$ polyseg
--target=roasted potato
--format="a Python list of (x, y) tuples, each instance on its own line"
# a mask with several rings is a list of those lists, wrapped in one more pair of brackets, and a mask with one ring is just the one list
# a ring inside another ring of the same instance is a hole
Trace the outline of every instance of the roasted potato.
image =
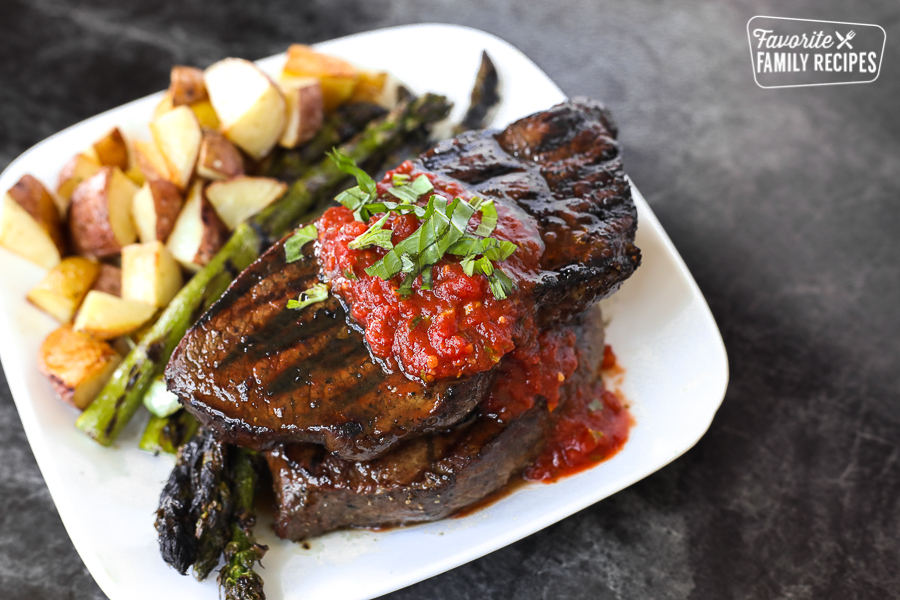
[(203, 71), (195, 67), (183, 66), (174, 66), (171, 71), (170, 78), (171, 83), (168, 91), (171, 96), (173, 106), (188, 105), (207, 99), (208, 97), (203, 77)]
[(293, 148), (310, 140), (321, 129), (324, 119), (322, 88), (318, 80), (313, 78), (292, 80), (287, 86), (282, 86), (287, 104), (288, 116), (285, 129), (279, 141), (279, 145), (288, 148)]
[(194, 169), (199, 151), (202, 138), (202, 132), (198, 121), (192, 110), (186, 106), (178, 106), (154, 119), (150, 125), (154, 140), (165, 162), (168, 174), (166, 178), (181, 189), (186, 189)]
[(205, 99), (200, 101), (192, 103), (190, 106), (203, 129), (212, 130), (216, 131), (220, 129), (221, 123), (209, 99)]
[(201, 177), (212, 180), (227, 179), (244, 174), (244, 161), (239, 151), (218, 131), (204, 131), (197, 164), (197, 174)]
[(128, 300), (100, 291), (90, 291), (85, 298), (76, 316), (73, 327), (75, 331), (87, 333), (99, 339), (110, 339), (133, 332), (152, 319), (157, 310), (156, 306), (140, 302)]
[(205, 196), (203, 181), (198, 181), (193, 184), (173, 230), (167, 242), (167, 246), (175, 258), (185, 269), (194, 272), (205, 266), (218, 251), (228, 238), (229, 231)]
[(122, 298), (160, 307), (165, 307), (181, 288), (183, 281), (180, 267), (166, 246), (158, 240), (146, 243), (129, 245), (122, 249)]
[(146, 181), (167, 180), (169, 176), (167, 164), (162, 154), (154, 141), (135, 140), (133, 144), (135, 163), (141, 173)]
[(42, 267), (49, 269), (53, 268), (60, 263), (61, 258), (59, 249), (44, 227), (40, 224), (7, 193), (0, 207), (0, 245), (14, 253)]
[(282, 196), (287, 191), (287, 185), (277, 179), (261, 177), (240, 176), (229, 180), (213, 182), (206, 189), (206, 197), (213, 206), (219, 216), (229, 229), (233, 229), (249, 217), (255, 214)]
[(91, 287), (89, 291), (100, 291), (118, 297), (122, 296), (122, 269), (112, 265), (101, 263), (98, 276)]
[(361, 71), (359, 75), (359, 79), (352, 93), (346, 102), (368, 102), (378, 104), (384, 104), (384, 92), (388, 77), (386, 72)]
[(308, 46), (296, 44), (288, 48), (286, 65), (285, 63), (281, 80), (282, 85), (287, 87), (290, 79), (312, 77), (320, 81), (322, 88), (324, 107), (325, 112), (329, 113), (349, 99), (353, 92), (360, 77), (358, 70), (350, 63), (338, 58), (319, 53)]
[(44, 279), (28, 293), (27, 300), (57, 319), (62, 323), (67, 323), (71, 321), (82, 301), (97, 279), (100, 272), (100, 263), (83, 257), (73, 256), (64, 259), (48, 273)]
[(124, 172), (129, 169), (129, 153), (127, 144), (123, 136), (118, 128), (115, 128), (100, 140), (93, 144), (93, 149), (95, 154), (101, 165), (118, 167)]
[(121, 357), (110, 345), (87, 334), (74, 331), (71, 325), (64, 325), (50, 334), (45, 340), (40, 348), (38, 365), (41, 372), (48, 377), (55, 391), (61, 399), (82, 410), (86, 409), (99, 393), (121, 361)]
[(132, 207), (132, 217), (141, 242), (145, 243), (157, 240), (165, 242), (174, 227), (175, 223), (184, 203), (181, 193), (177, 187), (169, 181), (160, 179), (148, 182), (134, 195)]
[(211, 65), (204, 73), (204, 79), (211, 103), (221, 123), (221, 130), (227, 138), (253, 158), (257, 160), (267, 155), (281, 137), (286, 121), (286, 102), (279, 88), (253, 63), (242, 59), (228, 58)]
[(61, 212), (65, 213), (70, 198), (76, 186), (86, 179), (97, 173), (102, 167), (98, 159), (92, 157), (86, 153), (81, 153), (72, 158), (63, 168), (60, 173), (57, 189), (57, 195), (63, 202), (63, 206), (60, 207)]
[(79, 184), (72, 196), (72, 200), (69, 212), (69, 227), (72, 241), (77, 253), (86, 256), (100, 258), (117, 254), (123, 246), (133, 243), (137, 236), (131, 217), (131, 208), (133, 197), (139, 188), (117, 167), (103, 167), (98, 173)]
[[(194, 113), (203, 129), (219, 130), (221, 124), (209, 99), (205, 98), (188, 105)], [(154, 110), (154, 118), (159, 116), (175, 108), (175, 106), (171, 92), (169, 90)]]
[(35, 221), (44, 228), (59, 250), (61, 256), (66, 254), (66, 244), (59, 209), (56, 202), (40, 181), (30, 175), (25, 174), (8, 192), (9, 196), (32, 216)]

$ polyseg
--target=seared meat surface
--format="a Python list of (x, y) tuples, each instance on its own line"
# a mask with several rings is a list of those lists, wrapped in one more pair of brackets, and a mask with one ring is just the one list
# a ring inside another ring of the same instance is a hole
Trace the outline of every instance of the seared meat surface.
[(467, 398), (480, 398), (492, 380), (489, 372), (461, 381), (440, 382), (427, 388), (406, 378), (401, 372), (386, 373), (370, 358), (361, 334), (346, 323), (344, 310), (334, 296), (303, 311), (286, 309), (285, 304), (317, 281), (319, 266), (312, 254), (313, 244), (307, 244), (305, 250), (311, 254), (287, 264), (282, 240), (239, 276), (230, 289), (196, 324), (174, 354), (166, 372), (169, 386), (202, 424), (214, 430), (219, 439), (247, 447), (265, 447), (285, 439), (296, 439), (323, 444), (329, 451), (363, 460), (383, 451), (408, 432), (411, 422), (421, 429), (444, 428), (461, 420), (473, 407)]
[[(282, 240), (243, 273), (179, 344), (165, 372), (169, 387), (195, 416), (223, 440), (261, 449), (288, 442), (313, 442), (347, 460), (368, 460), (381, 455), (406, 438), (454, 425), (470, 414), (490, 386), (494, 371), (486, 371), (466, 379), (439, 381), (427, 385), (397, 372), (387, 373), (371, 358), (360, 333), (347, 324), (345, 310), (334, 297), (297, 312), (284, 306), (315, 282), (318, 269), (309, 243), (305, 259), (286, 265)], [(500, 133), (479, 130), (442, 143), (418, 159), (416, 168), (461, 182), (479, 196), (492, 198), (536, 223), (544, 246), (538, 279), (522, 289), (534, 307), (535, 323), (542, 328), (565, 322), (617, 288), (640, 264), (640, 251), (633, 245), (637, 219), (610, 117), (602, 106), (592, 101), (572, 101), (515, 122)]]
[(450, 431), (421, 436), (404, 442), (381, 458), (366, 462), (345, 461), (312, 444), (294, 444), (277, 447), (265, 453), (273, 479), (278, 503), (276, 531), (283, 538), (298, 540), (319, 535), (335, 529), (351, 527), (377, 527), (437, 520), (448, 516), (498, 490), (534, 460), (541, 451), (551, 429), (553, 416), (565, 406), (568, 394), (583, 381), (595, 379), (603, 356), (603, 331), (599, 310), (590, 310), (584, 325), (573, 326), (578, 336), (579, 367), (563, 388), (559, 406), (551, 414), (542, 398), (532, 408), (509, 423), (501, 423), (492, 415), (482, 415), (479, 406), (470, 418)]

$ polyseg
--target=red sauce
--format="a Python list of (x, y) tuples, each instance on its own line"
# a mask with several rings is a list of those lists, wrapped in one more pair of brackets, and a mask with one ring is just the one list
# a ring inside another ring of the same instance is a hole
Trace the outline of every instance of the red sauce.
[[(601, 377), (593, 381), (579, 381), (554, 413), (552, 433), (541, 455), (522, 475), (528, 481), (551, 482), (582, 471), (610, 458), (622, 449), (628, 438), (633, 419), (618, 395), (605, 388)], [(611, 348), (606, 345), (602, 367), (604, 371), (621, 372)]]
[(499, 366), (494, 386), (481, 405), (482, 412), (501, 422), (508, 422), (533, 407), (539, 395), (546, 399), (548, 409), (552, 412), (559, 403), (561, 390), (564, 384), (572, 375), (578, 366), (575, 332), (568, 328), (543, 331), (532, 343), (515, 349), (510, 359)]
[[(535, 222), (498, 204), (499, 222), (492, 236), (517, 243), (520, 247), (510, 258), (499, 265), (516, 284), (518, 288), (502, 300), (495, 299), (483, 275), (466, 276), (456, 257), (446, 256), (433, 269), (433, 289), (421, 290), (421, 278), (417, 278), (411, 294), (404, 296), (397, 291), (403, 279), (401, 274), (388, 281), (366, 274), (365, 269), (382, 258), (387, 251), (377, 247), (351, 251), (348, 245), (382, 215), (374, 215), (367, 224), (354, 220), (351, 210), (343, 207), (330, 208), (317, 222), (319, 233), (318, 256), (333, 293), (340, 295), (349, 308), (351, 317), (362, 328), (371, 352), (391, 370), (399, 368), (409, 376), (429, 382), (445, 378), (459, 378), (490, 369), (506, 354), (522, 343), (528, 343), (535, 334), (530, 305), (522, 292), (535, 279), (543, 246)], [(419, 204), (424, 204), (433, 192), (450, 200), (458, 196), (471, 201), (472, 195), (458, 183), (437, 178), (434, 174), (426, 173), (435, 190), (419, 198)], [(392, 243), (397, 244), (415, 231), (421, 222), (412, 215), (392, 215), (385, 226), (393, 230)], [(379, 197), (395, 200), (388, 192), (394, 174), (410, 175), (413, 179), (420, 174), (408, 161), (384, 177), (378, 185)], [(476, 227), (481, 214), (473, 216), (470, 228)]]

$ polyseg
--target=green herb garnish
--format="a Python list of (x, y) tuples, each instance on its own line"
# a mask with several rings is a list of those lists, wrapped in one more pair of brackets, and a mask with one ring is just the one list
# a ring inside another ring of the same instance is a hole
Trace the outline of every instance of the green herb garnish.
[(604, 408), (604, 404), (599, 400), (595, 398), (588, 405), (588, 409), (592, 412), (601, 412)]
[(319, 283), (300, 293), (298, 300), (290, 299), (287, 303), (287, 309), (302, 309), (310, 305), (326, 300), (329, 293), (328, 286), (323, 283)]
[(399, 199), (405, 204), (414, 204), (420, 196), (433, 190), (433, 186), (427, 176), (421, 175), (410, 183), (402, 183), (398, 185), (394, 179), (394, 186), (388, 189), (388, 192)]
[(318, 232), (315, 224), (311, 224), (299, 229), (286, 241), (284, 246), (287, 264), (297, 261), (303, 256), (302, 249), (305, 244), (318, 238)]
[(394, 247), (391, 240), (393, 232), (392, 230), (383, 228), (390, 213), (385, 213), (384, 216), (377, 221), (365, 232), (357, 237), (347, 245), (349, 249), (358, 250), (373, 246), (377, 246), (390, 251)]
[[(498, 223), (498, 214), (493, 201), (475, 198), (470, 202), (458, 197), (450, 202), (438, 195), (432, 195), (424, 207), (414, 203), (423, 195), (434, 189), (427, 176), (421, 175), (411, 182), (409, 176), (394, 174), (389, 192), (401, 202), (376, 201), (375, 182), (348, 157), (335, 151), (329, 155), (341, 170), (357, 177), (358, 186), (340, 194), (336, 200), (354, 212), (355, 219), (366, 221), (374, 214), (387, 213), (348, 245), (351, 250), (377, 246), (388, 251), (383, 257), (365, 270), (368, 275), (388, 280), (402, 273), (404, 277), (397, 291), (405, 295), (411, 293), (414, 281), (421, 276), (421, 289), (431, 289), (433, 282), (432, 268), (448, 253), (460, 257), (463, 270), (469, 277), (479, 273), (487, 278), (493, 295), (498, 299), (505, 299), (516, 286), (506, 273), (494, 265), (492, 261), (505, 261), (519, 248), (514, 243), (490, 237)], [(396, 245), (391, 243), (392, 231), (384, 228), (390, 212), (401, 214), (414, 214), (421, 222), (420, 227), (411, 235)], [(477, 211), (481, 214), (481, 221), (472, 234), (467, 231), (470, 220)]]
[(353, 159), (335, 149), (328, 154), (339, 170), (355, 177), (358, 185), (339, 194), (335, 200), (354, 212), (354, 217), (358, 220), (364, 220), (361, 214), (361, 209), (369, 202), (375, 199), (377, 194), (376, 183), (367, 173), (358, 167)]

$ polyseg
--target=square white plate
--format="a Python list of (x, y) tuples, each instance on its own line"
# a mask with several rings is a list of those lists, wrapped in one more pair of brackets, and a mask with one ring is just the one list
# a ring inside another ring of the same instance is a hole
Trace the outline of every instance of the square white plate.
[[(610, 495), (656, 471), (689, 449), (704, 434), (723, 398), (728, 378), (727, 360), (720, 334), (698, 287), (642, 196), (633, 188), (639, 215), (637, 242), (643, 253), (643, 265), (615, 296), (603, 304), (609, 322), (608, 339), (627, 371), (622, 388), (637, 421), (626, 447), (612, 459), (584, 473), (550, 485), (528, 485), (484, 510), (463, 518), (383, 532), (337, 532), (313, 541), (309, 549), (276, 538), (264, 517), (256, 532), (270, 548), (262, 573), (269, 598), (349, 600), (375, 597), (446, 571), (520, 539)], [(59, 401), (35, 365), (40, 342), (58, 324), (25, 301), (26, 292), (43, 277), (45, 271), (0, 249), (0, 357), (31, 447), (67, 530), (79, 554), (104, 592), (113, 600), (218, 598), (214, 576), (202, 584), (176, 573), (160, 559), (152, 520), (158, 496), (173, 464), (172, 457), (155, 457), (135, 447), (146, 417), (136, 419), (112, 449), (102, 448), (75, 429), (76, 411)], [(418, 25), (376, 31), (319, 44), (318, 48), (368, 67), (389, 70), (417, 92), (432, 91), (445, 94), (455, 103), (454, 119), (464, 112), (482, 48), (494, 59), (502, 82), (502, 103), (492, 124), (497, 127), (565, 100), (559, 88), (522, 53), (496, 37), (473, 29), (444, 25)], [(161, 93), (116, 108), (58, 133), (21, 155), (0, 177), (0, 190), (7, 190), (26, 172), (52, 185), (65, 161), (116, 125), (128, 136), (147, 137), (147, 124)], [(260, 61), (265, 70), (276, 72), (283, 59), (279, 56)]]

